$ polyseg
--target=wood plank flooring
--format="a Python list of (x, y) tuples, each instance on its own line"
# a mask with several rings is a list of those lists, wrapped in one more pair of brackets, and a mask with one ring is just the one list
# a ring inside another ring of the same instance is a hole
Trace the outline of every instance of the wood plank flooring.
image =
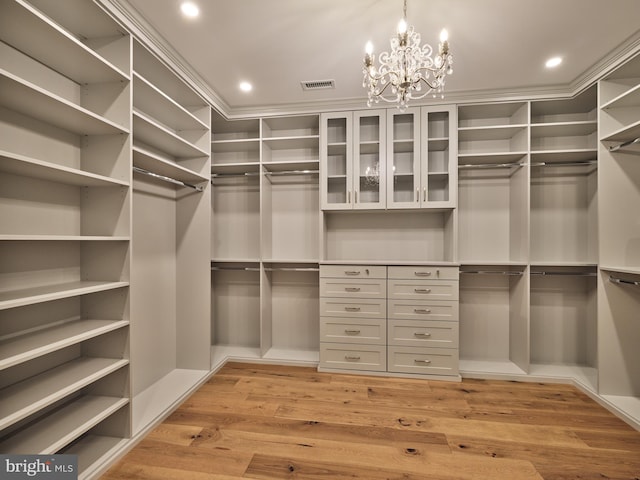
[(490, 480), (509, 479), (579, 480), (613, 479), (640, 480), (640, 434), (572, 386), (565, 385), (478, 380), (465, 380), (460, 383), (319, 373), (313, 368), (229, 363), (103, 476), (102, 480), (172, 479), (191, 480), (283, 479), (382, 480), (446, 480), (457, 479)]

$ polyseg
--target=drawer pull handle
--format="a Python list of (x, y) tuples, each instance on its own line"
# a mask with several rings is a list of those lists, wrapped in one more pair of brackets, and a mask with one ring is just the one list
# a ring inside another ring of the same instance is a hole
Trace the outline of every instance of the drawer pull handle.
[(415, 293), (426, 294), (431, 293), (431, 289), (425, 288), (427, 289), (423, 289), (415, 288), (414, 291)]
[(414, 313), (419, 314), (427, 314), (431, 313), (431, 310), (429, 309), (414, 309)]
[(345, 355), (345, 360), (350, 361), (358, 361), (360, 360), (360, 356)]
[(345, 271), (345, 275), (354, 276), (360, 275), (361, 272), (359, 271)]
[(415, 276), (425, 277), (427, 276), (431, 276), (432, 274), (432, 272), (428, 271), (416, 271), (414, 272)]
[(431, 337), (431, 333), (419, 332), (415, 332), (414, 335), (415, 337), (422, 338), (427, 338)]
[(362, 289), (359, 287), (345, 287), (345, 291), (350, 292), (358, 292)]
[(360, 334), (360, 330), (346, 329), (345, 328), (345, 333), (351, 335), (356, 335)]
[(418, 359), (414, 359), (414, 363), (421, 364), (430, 364), (431, 362), (430, 360)]
[(362, 309), (359, 307), (345, 307), (345, 310), (351, 312), (358, 312)]

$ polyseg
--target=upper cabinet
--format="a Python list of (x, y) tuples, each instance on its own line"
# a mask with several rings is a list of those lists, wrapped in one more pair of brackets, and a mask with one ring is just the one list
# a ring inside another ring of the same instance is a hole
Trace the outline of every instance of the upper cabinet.
[(385, 110), (368, 110), (363, 111), (321, 115), (321, 202), (323, 210), (380, 209), (385, 207), (385, 145), (386, 141), (385, 122), (386, 114)]
[(449, 106), (409, 108), (403, 112), (395, 109), (332, 113), (321, 115), (321, 202), (323, 210), (453, 208), (456, 204), (456, 189), (449, 187), (457, 183), (457, 169), (456, 110)]

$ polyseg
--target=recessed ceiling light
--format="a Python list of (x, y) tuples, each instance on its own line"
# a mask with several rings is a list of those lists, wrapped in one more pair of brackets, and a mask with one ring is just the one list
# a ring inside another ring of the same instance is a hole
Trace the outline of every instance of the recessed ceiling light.
[(250, 92), (252, 89), (252, 85), (248, 82), (244, 81), (239, 84), (240, 91), (241, 90), (244, 92)]
[(191, 2), (183, 2), (180, 8), (183, 15), (190, 18), (194, 18), (198, 16), (200, 12), (198, 7), (195, 3)]
[(553, 57), (546, 61), (545, 66), (548, 68), (554, 68), (558, 66), (562, 63), (562, 58), (560, 57)]

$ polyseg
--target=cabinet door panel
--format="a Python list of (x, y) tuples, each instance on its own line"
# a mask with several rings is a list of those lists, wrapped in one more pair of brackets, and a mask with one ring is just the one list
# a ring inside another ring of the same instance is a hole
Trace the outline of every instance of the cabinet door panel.
[(385, 208), (386, 201), (386, 110), (367, 110), (359, 112), (354, 112), (353, 143), (353, 209), (376, 209)]
[(353, 115), (349, 112), (336, 114), (322, 114), (320, 118), (320, 157), (321, 209), (326, 210), (343, 210), (352, 208), (352, 153), (352, 131)]
[(421, 174), (420, 163), (420, 107), (408, 108), (405, 112), (393, 111), (388, 112), (387, 119), (387, 208), (420, 208), (421, 189), (420, 178)]

